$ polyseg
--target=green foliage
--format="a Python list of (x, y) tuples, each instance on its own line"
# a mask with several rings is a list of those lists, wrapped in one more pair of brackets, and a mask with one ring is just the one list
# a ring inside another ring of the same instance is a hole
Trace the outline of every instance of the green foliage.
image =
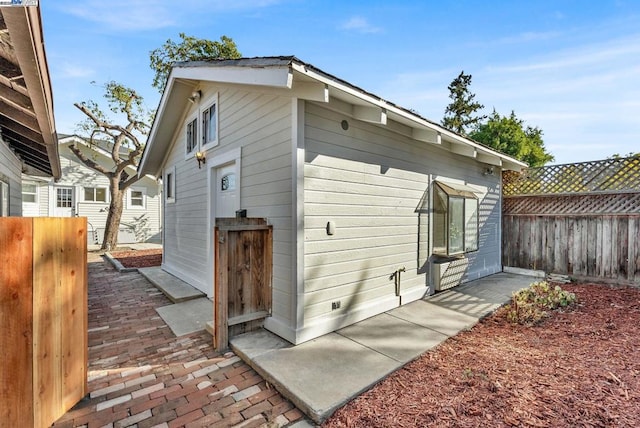
[(179, 36), (182, 40), (177, 43), (170, 39), (167, 40), (164, 45), (150, 52), (150, 66), (155, 72), (155, 74), (152, 86), (156, 88), (162, 93), (166, 84), (172, 66), (175, 62), (221, 59), (231, 59), (240, 58), (241, 54), (237, 49), (235, 42), (230, 38), (224, 35), (220, 37), (220, 41), (213, 41), (204, 39), (200, 39), (180, 33)]
[(471, 82), (472, 76), (466, 74), (462, 71), (451, 83), (448, 87), (452, 101), (446, 108), (444, 117), (442, 121), (442, 125), (461, 134), (466, 135), (468, 130), (482, 121), (486, 117), (474, 115), (476, 112), (484, 108), (485, 106), (474, 100), (475, 94), (471, 93), (469, 89)]
[(487, 146), (527, 163), (532, 167), (538, 167), (554, 160), (554, 156), (546, 151), (542, 137), (543, 132), (537, 127), (525, 126), (523, 120), (517, 118), (513, 110), (509, 116), (502, 116), (494, 110), (485, 123), (479, 124), (469, 137)]
[(513, 294), (510, 304), (506, 306), (506, 317), (510, 322), (526, 325), (534, 325), (540, 322), (548, 316), (548, 312), (560, 308), (566, 307), (575, 303), (576, 299), (575, 294), (564, 290), (559, 286), (552, 287), (548, 282), (543, 281), (533, 283), (528, 287), (523, 289)]

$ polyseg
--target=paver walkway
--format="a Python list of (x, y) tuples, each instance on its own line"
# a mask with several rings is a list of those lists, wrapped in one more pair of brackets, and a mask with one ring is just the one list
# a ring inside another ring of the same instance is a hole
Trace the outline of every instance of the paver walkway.
[(119, 273), (99, 256), (89, 253), (88, 334), (89, 346), (88, 389), (90, 394), (56, 422), (53, 427), (162, 427), (226, 427), (230, 426), (255, 427), (280, 427), (302, 419), (303, 414), (274, 389), (269, 387), (263, 379), (232, 352), (221, 354), (213, 351), (211, 335), (202, 332), (176, 337), (154, 309), (172, 303), (137, 272)]

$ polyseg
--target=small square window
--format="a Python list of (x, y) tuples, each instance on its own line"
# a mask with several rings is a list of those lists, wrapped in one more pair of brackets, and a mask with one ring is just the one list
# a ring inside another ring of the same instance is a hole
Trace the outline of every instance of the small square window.
[(129, 192), (129, 208), (145, 208), (145, 193), (143, 189), (131, 189)]

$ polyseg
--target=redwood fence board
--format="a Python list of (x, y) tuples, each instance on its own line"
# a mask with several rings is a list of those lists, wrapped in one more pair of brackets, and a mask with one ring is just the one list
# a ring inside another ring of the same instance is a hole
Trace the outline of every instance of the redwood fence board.
[(0, 421), (7, 426), (23, 426), (48, 427), (87, 394), (87, 277), (86, 218), (41, 218), (0, 218), (0, 311), (2, 318), (0, 333), (4, 358), (12, 364), (3, 364), (0, 370)]

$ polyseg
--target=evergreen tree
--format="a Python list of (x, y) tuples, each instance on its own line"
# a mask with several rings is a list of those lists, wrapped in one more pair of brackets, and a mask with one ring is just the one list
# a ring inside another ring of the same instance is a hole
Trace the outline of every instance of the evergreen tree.
[(454, 131), (463, 135), (467, 135), (468, 131), (479, 124), (487, 116), (479, 116), (475, 114), (485, 106), (475, 100), (475, 94), (471, 93), (469, 89), (471, 82), (472, 76), (461, 71), (459, 75), (454, 79), (448, 87), (452, 101), (446, 108), (444, 117), (442, 121), (442, 125)]

